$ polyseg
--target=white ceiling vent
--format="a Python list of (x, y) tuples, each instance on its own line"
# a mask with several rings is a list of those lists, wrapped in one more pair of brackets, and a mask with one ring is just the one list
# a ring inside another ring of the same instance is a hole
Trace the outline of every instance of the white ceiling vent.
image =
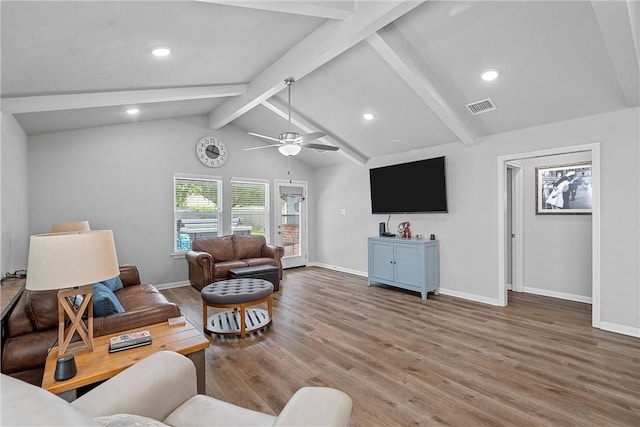
[(496, 110), (497, 108), (493, 101), (489, 98), (478, 101), (465, 105), (473, 115), (484, 113), (490, 111)]

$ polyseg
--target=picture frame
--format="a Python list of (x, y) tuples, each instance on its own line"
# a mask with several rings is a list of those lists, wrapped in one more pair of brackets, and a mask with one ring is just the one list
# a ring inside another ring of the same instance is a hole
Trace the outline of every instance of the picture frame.
[(584, 162), (535, 167), (536, 182), (535, 186), (536, 200), (536, 215), (588, 215), (592, 214), (593, 201), (592, 196), (592, 162)]

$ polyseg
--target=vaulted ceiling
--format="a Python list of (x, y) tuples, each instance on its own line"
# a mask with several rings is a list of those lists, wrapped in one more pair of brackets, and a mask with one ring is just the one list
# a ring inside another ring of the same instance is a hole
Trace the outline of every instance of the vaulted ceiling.
[[(337, 152), (302, 151), (300, 159), (314, 167), (350, 161), (365, 165), (369, 159), (446, 143), (473, 145), (487, 135), (632, 107), (639, 106), (639, 4), (635, 1), (360, 1), (269, 1), (265, 0), (193, 1), (1, 1), (1, 90), (3, 111), (13, 114), (26, 132), (30, 134), (203, 114), (208, 115), (212, 133), (230, 123), (245, 131), (275, 136), (287, 130), (287, 97), (284, 80), (290, 76), (297, 80), (292, 90), (292, 130), (301, 133), (320, 130), (328, 135), (319, 142), (341, 147)], [(496, 109), (474, 116), (465, 105), (490, 98)], [(154, 58), (149, 51), (159, 45), (172, 47), (170, 57)], [(501, 72), (496, 81), (484, 82), (479, 75), (488, 68)], [(124, 112), (133, 105), (141, 110), (135, 118)], [(374, 121), (363, 120), (365, 111), (374, 114)], [(269, 143), (256, 137), (256, 145)]]

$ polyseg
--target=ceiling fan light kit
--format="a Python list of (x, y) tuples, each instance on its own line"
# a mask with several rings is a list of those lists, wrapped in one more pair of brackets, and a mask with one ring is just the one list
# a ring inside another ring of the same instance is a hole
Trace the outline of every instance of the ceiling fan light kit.
[(292, 144), (287, 144), (289, 145), (285, 145), (278, 147), (279, 152), (284, 155), (287, 156), (294, 156), (298, 154), (301, 150), (301, 146)]
[(297, 155), (303, 147), (327, 151), (336, 151), (340, 148), (334, 146), (308, 142), (327, 136), (322, 132), (313, 132), (301, 135), (291, 131), (291, 87), (295, 81), (291, 76), (284, 81), (288, 88), (288, 127), (287, 131), (280, 134), (278, 138), (268, 136), (255, 133), (249, 132), (250, 135), (277, 142), (277, 144), (246, 148), (244, 151), (271, 147), (277, 147), (281, 154), (288, 157)]

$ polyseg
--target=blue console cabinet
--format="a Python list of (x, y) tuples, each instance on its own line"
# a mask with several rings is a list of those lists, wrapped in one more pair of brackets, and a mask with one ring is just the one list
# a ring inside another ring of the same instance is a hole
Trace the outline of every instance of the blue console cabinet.
[(379, 283), (410, 290), (420, 292), (422, 299), (426, 299), (429, 292), (439, 293), (439, 257), (437, 240), (427, 240), (407, 239), (388, 237), (369, 237), (368, 242), (368, 284)]

